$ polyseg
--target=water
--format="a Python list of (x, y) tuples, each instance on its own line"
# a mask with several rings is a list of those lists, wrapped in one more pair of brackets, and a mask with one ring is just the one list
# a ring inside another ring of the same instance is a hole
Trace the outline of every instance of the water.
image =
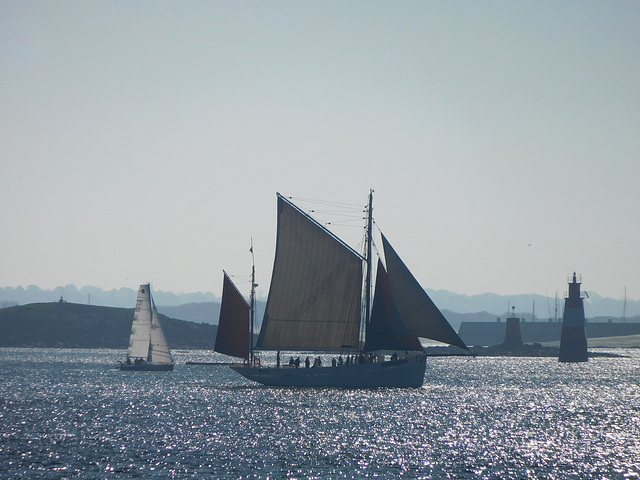
[(585, 364), (560, 364), (552, 358), (429, 358), (425, 386), (420, 389), (335, 390), (277, 389), (255, 386), (225, 367), (189, 366), (184, 362), (218, 360), (207, 352), (178, 352), (175, 372), (121, 372), (113, 367), (125, 351), (107, 350), (6, 349), (0, 349), (0, 478), (67, 479), (180, 478), (281, 479), (375, 478), (564, 479), (640, 478), (640, 350), (625, 350), (631, 358), (612, 359), (596, 358)]

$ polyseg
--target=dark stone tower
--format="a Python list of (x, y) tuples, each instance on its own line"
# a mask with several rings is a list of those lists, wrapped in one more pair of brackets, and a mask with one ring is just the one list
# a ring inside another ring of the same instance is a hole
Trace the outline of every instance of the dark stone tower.
[(574, 271), (572, 283), (569, 283), (569, 289), (568, 296), (565, 300), (560, 347), (559, 362), (585, 362), (588, 360), (586, 335), (585, 326), (585, 318), (583, 302), (583, 298), (580, 291), (581, 282), (577, 281), (575, 272)]
[(505, 335), (504, 341), (501, 346), (509, 350), (516, 350), (521, 349), (523, 345), (520, 326), (520, 319), (515, 316), (515, 307), (512, 307), (513, 312), (511, 317), (507, 318), (506, 322), (506, 326)]

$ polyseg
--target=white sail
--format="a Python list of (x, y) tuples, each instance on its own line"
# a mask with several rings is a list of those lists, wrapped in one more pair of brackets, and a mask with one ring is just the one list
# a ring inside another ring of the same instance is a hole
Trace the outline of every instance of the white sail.
[(346, 345), (357, 347), (360, 326), (362, 279), (362, 258), (323, 227), (282, 196), (278, 194), (278, 225), (276, 255), (265, 315), (258, 340), (258, 348), (300, 350), (339, 349)]
[(128, 358), (141, 358), (145, 359), (148, 357), (150, 341), (152, 319), (151, 308), (151, 301), (149, 284), (140, 285), (139, 289), (131, 332), (127, 354)]
[(150, 334), (149, 361), (153, 363), (166, 364), (173, 363), (173, 360), (170, 351), (159, 322), (158, 313), (155, 304), (152, 298), (152, 310)]

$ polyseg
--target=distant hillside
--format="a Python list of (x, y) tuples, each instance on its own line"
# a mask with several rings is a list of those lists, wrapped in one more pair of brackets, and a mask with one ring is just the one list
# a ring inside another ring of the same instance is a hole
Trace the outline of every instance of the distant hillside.
[[(130, 309), (94, 306), (57, 302), (24, 305), (0, 309), (0, 347), (48, 347), (71, 348), (106, 348), (125, 349), (128, 345), (134, 311)], [(213, 349), (217, 328), (213, 325), (176, 320), (160, 314), (160, 320), (170, 348), (179, 349)]]
[[(35, 303), (57, 302), (61, 297), (69, 303), (127, 308), (135, 306), (137, 295), (137, 288), (124, 288), (109, 290), (104, 290), (98, 287), (90, 286), (85, 286), (79, 289), (74, 284), (54, 288), (50, 290), (40, 288), (34, 285), (30, 285), (26, 287), (0, 287), (0, 307), (3, 302), (23, 305)], [(212, 293), (197, 292), (193, 293), (182, 293), (178, 294), (159, 290), (152, 290), (153, 296), (157, 306), (163, 305), (172, 306), (188, 303), (220, 301), (218, 297)]]
[(190, 303), (174, 306), (157, 306), (159, 312), (171, 318), (175, 318), (192, 322), (215, 324), (219, 323), (218, 322), (220, 310), (220, 302), (202, 302), (200, 303)]
[[(516, 315), (525, 318), (531, 318), (534, 300), (537, 319), (545, 320), (555, 317), (555, 295), (551, 297), (530, 294), (510, 295), (500, 295), (489, 293), (468, 296), (449, 291), (426, 289), (436, 305), (441, 309), (463, 314), (479, 312), (487, 312), (495, 317), (511, 314), (511, 306), (516, 306)], [(69, 302), (79, 304), (131, 308), (136, 304), (137, 289), (123, 288), (116, 290), (104, 290), (97, 287), (85, 286), (79, 289), (74, 285), (68, 285), (50, 290), (41, 289), (34, 285), (25, 287), (0, 287), (0, 309), (17, 304), (21, 305), (57, 301), (62, 297)], [(153, 291), (154, 298), (160, 312), (174, 318), (200, 322), (217, 323), (220, 298), (212, 293), (202, 292), (182, 294), (160, 291)], [(628, 317), (640, 315), (640, 300), (628, 300), (625, 308), (623, 300), (601, 297), (595, 292), (588, 291), (589, 297), (585, 299), (585, 312), (588, 317), (605, 317), (610, 318), (621, 317), (624, 313)], [(565, 299), (558, 298), (558, 314), (561, 318)], [(261, 320), (264, 300), (258, 302), (257, 318)], [(182, 310), (183, 305), (189, 306)]]
[[(218, 325), (220, 310), (220, 302), (203, 302), (201, 303), (190, 303), (174, 306), (157, 306), (159, 312), (168, 316), (168, 317), (201, 323), (202, 322)], [(266, 303), (262, 301), (256, 301), (256, 316), (258, 325), (261, 321)]]

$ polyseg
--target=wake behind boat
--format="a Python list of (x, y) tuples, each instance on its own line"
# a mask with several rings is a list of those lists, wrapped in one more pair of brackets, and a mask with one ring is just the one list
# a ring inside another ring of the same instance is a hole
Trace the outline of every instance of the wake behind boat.
[(136, 305), (126, 360), (120, 364), (120, 369), (130, 371), (172, 371), (174, 367), (174, 362), (160, 324), (157, 309), (151, 295), (149, 284), (140, 285)]
[[(218, 330), (231, 332), (216, 340), (216, 351), (241, 358), (245, 363), (231, 365), (232, 369), (249, 379), (270, 386), (365, 388), (382, 387), (419, 387), (423, 384), (426, 365), (426, 356), (418, 337), (428, 338), (469, 350), (410, 272), (385, 237), (381, 234), (386, 266), (378, 260), (375, 294), (371, 301), (372, 265), (372, 207), (373, 195), (371, 191), (367, 211), (366, 246), (364, 256), (358, 253), (290, 201), (278, 194), (278, 219), (276, 252), (267, 305), (256, 346), (252, 345), (255, 268), (252, 273), (251, 305), (247, 303), (226, 274)], [(298, 360), (280, 365), (280, 352), (300, 352), (316, 356), (313, 367), (308, 355), (304, 366)], [(278, 351), (276, 368), (262, 365), (255, 351)], [(322, 366), (321, 357), (328, 355), (332, 355), (331, 366)]]

